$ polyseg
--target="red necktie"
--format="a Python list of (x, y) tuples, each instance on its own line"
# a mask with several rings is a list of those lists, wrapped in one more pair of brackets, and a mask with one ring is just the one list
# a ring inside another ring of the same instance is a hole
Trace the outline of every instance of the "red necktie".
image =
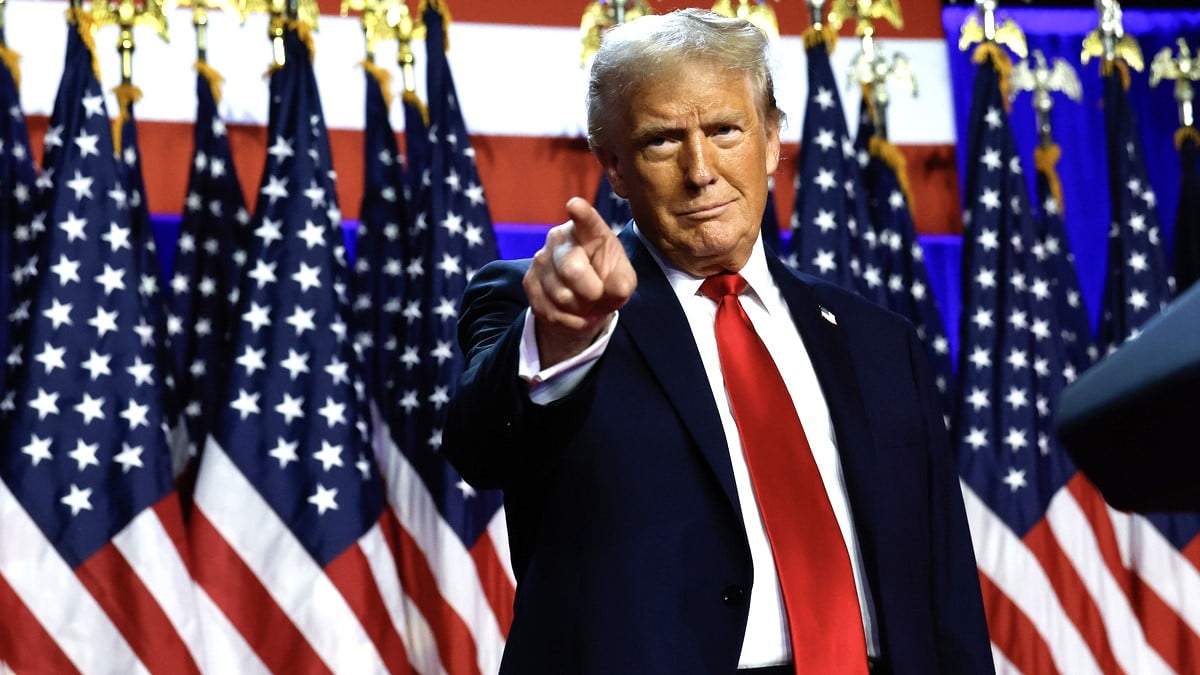
[(740, 275), (727, 273), (707, 277), (699, 291), (718, 303), (715, 321), (715, 331), (722, 372), (779, 577), (788, 620), (796, 672), (828, 674), (868, 674), (862, 618), (847, 549), (801, 423), (779, 371), (737, 298), (748, 284)]

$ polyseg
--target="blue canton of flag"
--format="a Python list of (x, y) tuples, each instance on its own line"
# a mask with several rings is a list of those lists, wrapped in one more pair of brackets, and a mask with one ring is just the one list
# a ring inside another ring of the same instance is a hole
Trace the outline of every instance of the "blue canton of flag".
[(350, 334), (349, 272), (331, 165), (329, 142), (309, 51), (298, 32), (304, 27), (289, 21), (283, 36), (285, 64), (270, 76), (269, 150), (253, 222), (246, 274), (241, 279), (231, 372), (216, 428), (200, 456), (190, 531), (199, 583), (225, 617), (205, 624), (207, 640), (234, 672), (265, 666), (271, 671), (408, 672), (398, 575), (391, 552), (394, 532), (384, 517), (384, 488), (371, 455), (365, 399)]
[(0, 397), (4, 396), (7, 368), (5, 363), (10, 347), (9, 315), (15, 305), (14, 297), (26, 274), (26, 265), (32, 262), (30, 246), (33, 236), (31, 229), (35, 208), (34, 190), (37, 174), (30, 148), (27, 126), (20, 102), (17, 76), (8, 66), (17, 62), (19, 55), (0, 45)]
[(1182, 179), (1174, 233), (1174, 273), (1179, 294), (1200, 279), (1200, 130), (1194, 127), (1182, 127), (1176, 134), (1176, 144), (1180, 155)]
[(14, 667), (59, 672), (63, 658), (82, 672), (196, 672), (203, 668), (203, 653), (187, 566), (182, 519), (171, 476), (158, 334), (147, 318), (152, 300), (142, 280), (158, 271), (147, 267), (144, 242), (137, 237), (117, 164), (102, 90), (75, 14), (70, 12), (65, 66), (45, 140), (47, 152), (37, 219), (47, 227), (38, 237), (38, 261), (28, 276), (26, 329), (14, 352), (14, 381), (2, 404), (0, 479), (0, 584), (11, 589), (26, 611), (5, 614), (2, 630), (18, 636), (46, 634), (22, 617), (46, 627), (50, 644), (26, 645)]
[(250, 219), (238, 179), (225, 126), (217, 112), (219, 74), (200, 61), (196, 80), (197, 110), (193, 136), (194, 143), (187, 190), (170, 281), (167, 321), (170, 349), (187, 431), (187, 457), (195, 457), (216, 421), (229, 364), (234, 357), (229, 348), (240, 277), (246, 260), (246, 231)]
[(428, 110), (414, 92), (406, 89), (401, 97), (404, 116), (405, 152), (405, 197), (409, 205), (413, 204), (420, 189), (422, 177), (428, 164), (429, 145), (428, 130)]
[(1042, 240), (1035, 248), (1035, 252), (1051, 270), (1051, 293), (1055, 296), (1060, 324), (1060, 333), (1072, 379), (1092, 364), (1099, 355), (1093, 340), (1089, 316), (1083, 301), (1074, 258), (1066, 233), (1063, 217), (1064, 206), (1061, 195), (1056, 195), (1052, 185), (1059, 185), (1054, 166), (1061, 151), (1056, 144), (1040, 146), (1035, 150), (1035, 162), (1037, 166), (1037, 186)]
[(826, 42), (810, 28), (806, 35), (808, 84), (808, 95), (796, 179), (795, 201), (791, 224), (792, 236), (787, 260), (792, 267), (858, 292), (881, 305), (885, 304), (886, 289), (882, 270), (875, 259), (875, 234), (871, 223), (860, 171), (831, 66)]
[(395, 134), (389, 121), (389, 94), (384, 90), (387, 80), (379, 75), (382, 71), (369, 62), (365, 64), (366, 122), (364, 133), (364, 172), (360, 222), (356, 240), (355, 271), (356, 290), (354, 302), (355, 342), (361, 354), (369, 400), (377, 402), (393, 400), (394, 379), (393, 367), (399, 356), (399, 340), (395, 330), (403, 304), (406, 255), (410, 221), (406, 191), (407, 178)]
[[(953, 371), (943, 322), (930, 286), (922, 247), (918, 239), (906, 192), (897, 171), (904, 171), (899, 150), (878, 135), (871, 117), (869, 93), (864, 89), (856, 146), (856, 156), (864, 176), (871, 220), (875, 228), (881, 267), (887, 285), (886, 306), (912, 321), (926, 348), (936, 372), (936, 381), (947, 416), (954, 406)], [(898, 169), (889, 164), (889, 157), (896, 158)]]

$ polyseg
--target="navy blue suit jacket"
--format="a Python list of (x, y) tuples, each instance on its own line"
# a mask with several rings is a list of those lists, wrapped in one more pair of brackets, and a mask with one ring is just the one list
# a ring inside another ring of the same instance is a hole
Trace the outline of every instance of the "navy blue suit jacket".
[[(638, 288), (624, 307), (607, 350), (580, 387), (567, 398), (546, 406), (533, 405), (516, 371), (526, 299), (520, 282), (529, 262), (496, 262), (478, 271), (465, 294), (458, 335), (469, 363), (450, 407), (442, 450), (476, 488), (503, 488), (517, 590), (513, 620), (501, 672), (520, 674), (730, 674), (736, 670), (747, 619), (749, 591), (755, 577), (725, 439), (701, 360), (682, 310), (663, 273), (630, 227), (621, 237), (638, 276)], [(991, 673), (992, 664), (976, 569), (956, 473), (931, 376), (917, 335), (905, 320), (829, 284), (796, 275), (770, 255), (769, 264), (809, 352), (832, 416), (841, 462), (876, 613), (881, 649), (878, 673)], [(836, 325), (822, 317), (822, 307), (836, 317)]]

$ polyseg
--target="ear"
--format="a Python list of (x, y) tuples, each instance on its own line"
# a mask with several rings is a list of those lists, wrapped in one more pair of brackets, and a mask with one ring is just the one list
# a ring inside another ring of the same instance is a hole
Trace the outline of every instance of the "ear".
[(614, 193), (623, 198), (628, 198), (627, 188), (619, 163), (617, 155), (610, 150), (602, 149), (596, 154), (613, 189)]
[(773, 175), (777, 168), (780, 160), (781, 153), (780, 124), (776, 123), (768, 126), (766, 131), (767, 135), (766, 160), (766, 171), (767, 175)]

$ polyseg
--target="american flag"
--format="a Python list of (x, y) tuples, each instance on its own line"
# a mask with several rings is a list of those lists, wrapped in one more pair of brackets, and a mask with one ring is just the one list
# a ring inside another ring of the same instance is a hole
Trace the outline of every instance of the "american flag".
[[(1130, 111), (1120, 70), (1125, 64), (1118, 62), (1105, 65), (1103, 78), (1112, 224), (1109, 233), (1109, 252), (1101, 334), (1103, 345), (1110, 350), (1126, 339), (1135, 338), (1142, 324), (1169, 303), (1171, 283), (1156, 212), (1154, 194), (1149, 186), (1135, 121)], [(1200, 588), (1200, 513), (1129, 516), (1126, 532), (1128, 587), (1137, 619), (1142, 623), (1149, 644), (1174, 672), (1195, 672), (1200, 669), (1200, 608), (1195, 607), (1196, 590)]]
[(403, 303), (407, 242), (411, 222), (406, 191), (407, 177), (395, 134), (389, 121), (389, 93), (384, 90), (388, 80), (378, 75), (383, 72), (368, 62), (365, 66), (365, 99), (366, 121), (363, 153), (364, 165), (363, 192), (355, 250), (355, 342), (361, 353), (369, 401), (390, 401), (394, 388), (392, 365), (398, 361), (399, 341), (393, 328), (398, 322)]
[(217, 111), (220, 75), (203, 61), (197, 63), (196, 91), (197, 103), (191, 162), (179, 236), (176, 243), (173, 270), (167, 285), (168, 301), (166, 324), (178, 396), (186, 429), (186, 452), (177, 453), (176, 462), (187, 460), (186, 466), (174, 466), (177, 474), (186, 468), (193, 479), (194, 460), (216, 421), (224, 384), (234, 355), (230, 353), (230, 333), (236, 322), (235, 311), (240, 277), (246, 258), (246, 231), (250, 219), (235, 168), (225, 125)]
[(1035, 148), (1035, 157), (1041, 240), (1035, 247), (1035, 252), (1051, 270), (1051, 292), (1056, 300), (1060, 334), (1072, 379), (1094, 363), (1099, 355), (1093, 339), (1090, 318), (1083, 301), (1074, 258), (1066, 233), (1063, 217), (1065, 204), (1061, 189), (1055, 166), (1061, 154), (1059, 146), (1051, 143)]
[[(9, 314), (13, 306), (14, 293), (25, 275), (24, 265), (31, 260), (30, 244), (33, 237), (31, 229), (36, 203), (34, 198), (37, 174), (30, 148), (27, 126), (20, 102), (17, 74), (10, 70), (8, 64), (15, 64), (20, 56), (0, 44), (0, 111), (0, 138), (0, 396), (4, 396), (7, 368), (3, 360), (8, 355), (10, 345)], [(12, 266), (12, 261), (22, 261), (22, 266), (16, 269)]]
[(883, 271), (877, 261), (875, 232), (871, 223), (860, 169), (829, 59), (824, 34), (810, 30), (805, 33), (808, 79), (808, 95), (795, 183), (796, 197), (791, 218), (792, 237), (787, 261), (793, 267), (857, 292), (881, 305), (886, 303), (886, 286)]
[(415, 210), (415, 226), (406, 271), (408, 278), (401, 324), (395, 330), (403, 339), (396, 375), (396, 396), (383, 408), (388, 424), (377, 427), (377, 453), (387, 480), (389, 502), (404, 531), (401, 555), (402, 584), (433, 635), (438, 658), (446, 670), (453, 673), (495, 673), (511, 619), (515, 584), (508, 560), (506, 531), (499, 493), (473, 490), (440, 454), (441, 432), (448, 401), (464, 364), (457, 347), (456, 330), (459, 300), (472, 272), (497, 256), (491, 221), (445, 52), (446, 21), (442, 3), (430, 0), (425, 6), (427, 86), (429, 108), (428, 153)]
[(408, 617), (392, 552), (397, 545), (396, 526), (386, 510), (383, 485), (371, 452), (365, 399), (350, 331), (350, 276), (331, 169), (328, 138), (309, 53), (292, 23), (284, 34), (285, 65), (271, 74), (269, 146), (254, 218), (246, 272), (241, 281), (231, 371), (215, 428), (201, 454), (189, 531), (195, 556), (194, 573), (206, 600), (201, 617), (213, 672), (287, 672), (332, 670), (342, 672), (409, 672)]
[(1108, 508), (1092, 485), (1078, 472), (1052, 435), (1052, 416), (1060, 393), (1072, 374), (1064, 345), (1057, 338), (1062, 322), (1049, 278), (1055, 273), (1039, 246), (1046, 238), (1031, 214), (1026, 185), (999, 87), (997, 70), (1008, 71), (1008, 57), (990, 43), (979, 48), (967, 156), (975, 158), (968, 167), (963, 262), (963, 320), (959, 367), (959, 400), (952, 428), (995, 658), (999, 672), (1048, 673), (1157, 673), (1175, 670), (1156, 649), (1154, 631), (1179, 624), (1142, 624), (1138, 606), (1146, 599), (1125, 563), (1133, 555), (1130, 534), (1138, 530), (1129, 517)]
[(164, 373), (157, 367), (160, 337), (147, 319), (151, 297), (141, 279), (158, 271), (147, 267), (143, 241), (135, 236), (133, 218), (120, 178), (102, 91), (77, 19), (71, 14), (64, 70), (47, 135), (39, 220), (46, 228), (38, 238), (38, 261), (28, 280), (27, 332), (14, 352), (15, 378), (2, 403), (0, 470), (0, 632), (0, 644), (16, 647), (0, 657), (15, 669), (37, 672), (199, 672), (205, 665), (179, 503), (172, 482), (163, 396)]
[(1174, 233), (1174, 273), (1178, 292), (1182, 293), (1200, 278), (1200, 129), (1191, 126), (1180, 128), (1176, 135), (1176, 143), (1180, 156), (1182, 177)]
[(406, 88), (401, 97), (405, 123), (405, 154), (404, 163), (406, 180), (405, 187), (407, 200), (410, 205), (420, 190), (421, 180), (428, 162), (429, 145), (428, 130), (428, 110), (415, 92)]
[(614, 231), (618, 231), (625, 227), (632, 218), (632, 214), (628, 201), (614, 192), (611, 184), (606, 174), (602, 172), (593, 202), (596, 209)]
[(878, 134), (871, 116), (868, 91), (864, 89), (856, 142), (856, 157), (863, 175), (871, 220), (876, 233), (880, 263), (887, 290), (885, 306), (912, 321), (926, 348), (936, 372), (936, 381), (947, 416), (953, 408), (954, 392), (951, 384), (954, 380), (949, 348), (941, 315), (932, 292), (924, 259), (924, 251), (918, 239), (906, 191), (899, 172), (904, 171), (900, 151)]

